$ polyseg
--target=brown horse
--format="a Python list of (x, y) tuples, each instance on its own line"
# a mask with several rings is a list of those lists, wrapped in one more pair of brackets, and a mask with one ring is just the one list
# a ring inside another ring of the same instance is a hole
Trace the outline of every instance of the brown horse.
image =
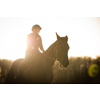
[(18, 72), (18, 66), (21, 62), (24, 59), (19, 59), (14, 61), (9, 72), (5, 81), (5, 84), (18, 84), (16, 83), (23, 84), (42, 84), (42, 83), (44, 84), (51, 83), (53, 78), (53, 71), (52, 67), (54, 64), (55, 60), (58, 60), (60, 62), (61, 66), (66, 67), (69, 65), (68, 54), (69, 46), (67, 42), (68, 42), (68, 38), (67, 36), (63, 37), (60, 37), (56, 32), (57, 37), (57, 41), (56, 41), (43, 53), (41, 53), (37, 54), (37, 55), (35, 59), (29, 67), (28, 69), (22, 72), (21, 76), (17, 77), (16, 76)]

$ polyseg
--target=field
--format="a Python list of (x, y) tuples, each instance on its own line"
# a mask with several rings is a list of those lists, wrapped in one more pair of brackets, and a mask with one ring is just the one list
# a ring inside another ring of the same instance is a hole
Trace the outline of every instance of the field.
[[(98, 64), (99, 68), (100, 66), (100, 57), (96, 57), (96, 59), (94, 59), (90, 57), (70, 57), (69, 59), (69, 63), (70, 63), (68, 67), (63, 69), (62, 70), (59, 66), (59, 62), (57, 61), (56, 60), (54, 65), (53, 69), (54, 67), (53, 73), (54, 71), (54, 77), (52, 81), (52, 84), (89, 84), (87, 83), (91, 84), (95, 84), (96, 82), (96, 84), (100, 83), (100, 71), (95, 78), (94, 76), (93, 78), (88, 75), (88, 69), (92, 63), (94, 63)], [(5, 59), (0, 59), (0, 83), (4, 82), (6, 76), (9, 70), (11, 65), (13, 62), (13, 61)]]

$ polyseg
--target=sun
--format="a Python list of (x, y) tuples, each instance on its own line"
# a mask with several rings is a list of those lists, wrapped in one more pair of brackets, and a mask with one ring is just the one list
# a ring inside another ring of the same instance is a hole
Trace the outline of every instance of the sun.
[(26, 39), (25, 35), (20, 35), (16, 33), (12, 35), (10, 37), (10, 34), (8, 38), (7, 36), (5, 39), (7, 41), (4, 41), (3, 40), (4, 44), (2, 48), (2, 52), (3, 52), (1, 56), (2, 59), (8, 59), (15, 60), (19, 58), (24, 58), (25, 54), (26, 46)]
[(25, 39), (21, 38), (23, 39), (19, 39), (18, 41), (16, 40), (14, 41), (13, 46), (12, 52), (11, 55), (7, 56), (9, 57), (12, 56), (12, 59), (16, 60), (14, 59), (24, 58), (25, 56), (26, 46)]

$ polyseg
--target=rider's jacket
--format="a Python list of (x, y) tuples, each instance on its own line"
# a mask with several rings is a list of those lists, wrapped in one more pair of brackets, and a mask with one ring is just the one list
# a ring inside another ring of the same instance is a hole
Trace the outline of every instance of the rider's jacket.
[(39, 47), (41, 51), (44, 51), (42, 43), (42, 39), (41, 39), (40, 35), (32, 33), (30, 34), (28, 34), (27, 39), (27, 47), (26, 52), (29, 52), (33, 54), (39, 52), (39, 48), (38, 50)]

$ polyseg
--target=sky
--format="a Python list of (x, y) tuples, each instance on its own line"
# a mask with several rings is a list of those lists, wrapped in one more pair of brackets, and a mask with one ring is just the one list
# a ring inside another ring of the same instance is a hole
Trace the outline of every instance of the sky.
[(15, 1), (11, 0), (1, 0), (0, 3), (0, 58), (5, 59), (11, 59), (15, 60), (19, 58), (24, 58), (26, 49), (26, 39), (27, 35), (31, 33), (31, 28), (34, 24), (38, 24), (43, 28), (40, 32), (41, 38), (42, 36), (43, 46), (45, 50), (55, 41), (56, 41), (56, 37), (55, 32), (56, 32), (61, 36), (65, 36), (67, 35), (69, 39), (68, 41), (70, 48), (69, 52), (68, 53), (69, 57), (72, 56), (76, 56), (74, 57), (81, 56), (90, 56), (94, 58), (98, 55), (100, 55), (99, 50), (100, 52), (99, 42), (100, 44), (100, 31), (99, 26), (100, 28), (100, 22), (99, 3), (97, 0), (93, 1), (87, 0), (82, 1), (78, 0), (72, 0), (68, 1), (64, 0), (48, 0), (50, 1), (44, 0), (19, 0)]
[(34, 24), (39, 24), (42, 28), (42, 29), (39, 34), (42, 38), (43, 46), (45, 50), (54, 42), (56, 41), (56, 36), (55, 32), (57, 32), (59, 36), (65, 36), (67, 35), (69, 39), (68, 42), (70, 49), (68, 53), (69, 57), (73, 56), (77, 57), (78, 56), (89, 56), (95, 58), (95, 57), (100, 55), (100, 45), (99, 47), (100, 39), (100, 18), (98, 17), (0, 17), (0, 58), (3, 59), (10, 59), (14, 60), (20, 58), (24, 58), (26, 49), (26, 39), (27, 35), (31, 33), (31, 29)]

